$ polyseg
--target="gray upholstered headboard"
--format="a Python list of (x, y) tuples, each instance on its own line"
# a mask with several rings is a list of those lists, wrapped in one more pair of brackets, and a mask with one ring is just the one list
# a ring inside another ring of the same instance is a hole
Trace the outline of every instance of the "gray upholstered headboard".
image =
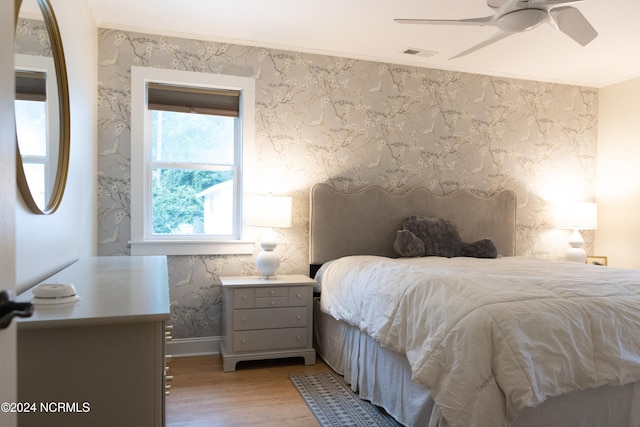
[(336, 258), (351, 255), (373, 255), (397, 257), (393, 245), (397, 230), (401, 229), (403, 220), (410, 215), (420, 215), (449, 220), (456, 224), (463, 240), (469, 242), (489, 237), (494, 243), (500, 256), (515, 256), (516, 196), (513, 191), (504, 191), (490, 198), (479, 197), (466, 190), (459, 190), (447, 196), (438, 196), (423, 188), (417, 188), (400, 195), (392, 194), (377, 186), (370, 186), (353, 193), (340, 192), (327, 184), (322, 183), (314, 186), (311, 191), (310, 230), (310, 265), (319, 265)]

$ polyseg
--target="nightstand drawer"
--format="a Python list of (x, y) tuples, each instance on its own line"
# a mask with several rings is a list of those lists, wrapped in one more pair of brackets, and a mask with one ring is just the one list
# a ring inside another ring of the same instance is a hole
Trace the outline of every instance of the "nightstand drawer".
[(233, 327), (234, 331), (282, 328), (301, 327), (307, 326), (307, 307), (291, 307), (293, 308), (265, 309), (237, 310), (233, 312), (234, 322)]
[(258, 287), (260, 288), (255, 288), (256, 298), (267, 298), (280, 297), (284, 297), (288, 296), (288, 287)]
[(255, 293), (253, 288), (249, 288), (247, 289), (237, 289), (233, 290), (233, 308), (253, 308), (255, 305)]
[(289, 304), (289, 298), (286, 296), (282, 297), (274, 297), (260, 298), (256, 298), (255, 303), (255, 308), (281, 307), (287, 307)]
[(291, 287), (289, 290), (289, 306), (304, 306), (308, 305), (308, 297), (311, 290), (309, 287)]
[(286, 287), (261, 287), (259, 288), (255, 288), (255, 294), (256, 298), (255, 303), (255, 308), (280, 307), (285, 307), (289, 305), (289, 289)]
[(242, 331), (234, 333), (233, 342), (233, 351), (237, 352), (273, 350), (278, 350), (294, 348), (304, 348), (307, 344), (307, 327), (302, 328), (295, 328), (255, 331)]

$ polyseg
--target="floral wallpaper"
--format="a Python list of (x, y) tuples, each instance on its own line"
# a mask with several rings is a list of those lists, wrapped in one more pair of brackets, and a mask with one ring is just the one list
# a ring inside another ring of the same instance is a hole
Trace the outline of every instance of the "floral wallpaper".
[[(103, 29), (99, 33), (99, 120), (98, 199), (99, 255), (129, 255), (130, 227), (130, 141), (130, 70), (132, 65), (256, 77), (256, 143), (252, 149), (253, 162), (245, 167), (247, 173), (267, 183), (268, 191), (294, 197), (294, 227), (280, 231), (281, 274), (308, 272), (308, 191), (316, 182), (327, 182), (341, 190), (355, 190), (372, 183), (399, 194), (419, 185), (443, 196), (463, 187), (481, 195), (491, 195), (507, 188), (518, 193), (517, 254), (556, 258), (562, 256), (569, 235), (552, 227), (551, 203), (566, 199), (594, 200), (598, 93), (590, 88), (495, 77), (255, 47)], [(221, 302), (220, 275), (256, 274), (253, 256), (170, 256), (168, 265), (174, 338), (216, 337), (221, 335)], [(590, 234), (586, 235), (588, 246), (592, 244)]]
[(43, 20), (19, 18), (16, 25), (15, 50), (18, 53), (28, 55), (45, 56), (52, 57), (52, 49), (47, 28)]

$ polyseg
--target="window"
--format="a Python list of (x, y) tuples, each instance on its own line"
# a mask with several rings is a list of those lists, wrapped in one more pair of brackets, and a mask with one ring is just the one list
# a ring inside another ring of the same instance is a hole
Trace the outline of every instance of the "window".
[(58, 157), (59, 132), (58, 107), (57, 103), (58, 97), (54, 63), (53, 58), (30, 55), (16, 54), (15, 59), (16, 70), (15, 77), (15, 87), (16, 91), (14, 105), (17, 138), (25, 177), (31, 193), (37, 205), (44, 209), (53, 191), (56, 177)]
[(20, 93), (16, 92), (15, 111), (16, 129), (25, 176), (35, 202), (39, 206), (45, 208), (47, 197), (53, 184), (53, 179), (48, 179), (49, 175), (47, 156), (49, 151), (47, 145), (46, 100), (27, 99), (20, 97)]
[(139, 67), (132, 67), (132, 191), (132, 255), (165, 254), (170, 255), (252, 253), (254, 243), (242, 241), (242, 227), (243, 149), (253, 137), (255, 100), (255, 84), (253, 78)]

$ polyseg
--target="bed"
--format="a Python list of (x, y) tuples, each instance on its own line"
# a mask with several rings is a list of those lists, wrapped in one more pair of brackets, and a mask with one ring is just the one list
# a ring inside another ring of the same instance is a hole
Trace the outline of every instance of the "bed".
[[(398, 196), (375, 186), (351, 193), (340, 192), (326, 184), (316, 184), (311, 191), (310, 234), (310, 270), (319, 283), (314, 304), (314, 336), (317, 353), (359, 393), (360, 397), (381, 407), (405, 426), (459, 427), (540, 426), (640, 426), (640, 272), (636, 271), (515, 256), (516, 194), (507, 190), (487, 199), (462, 190), (441, 198), (420, 187)], [(495, 248), (495, 258), (455, 257), (400, 257), (393, 243), (409, 217), (417, 216), (451, 221), (464, 244), (488, 239)]]

